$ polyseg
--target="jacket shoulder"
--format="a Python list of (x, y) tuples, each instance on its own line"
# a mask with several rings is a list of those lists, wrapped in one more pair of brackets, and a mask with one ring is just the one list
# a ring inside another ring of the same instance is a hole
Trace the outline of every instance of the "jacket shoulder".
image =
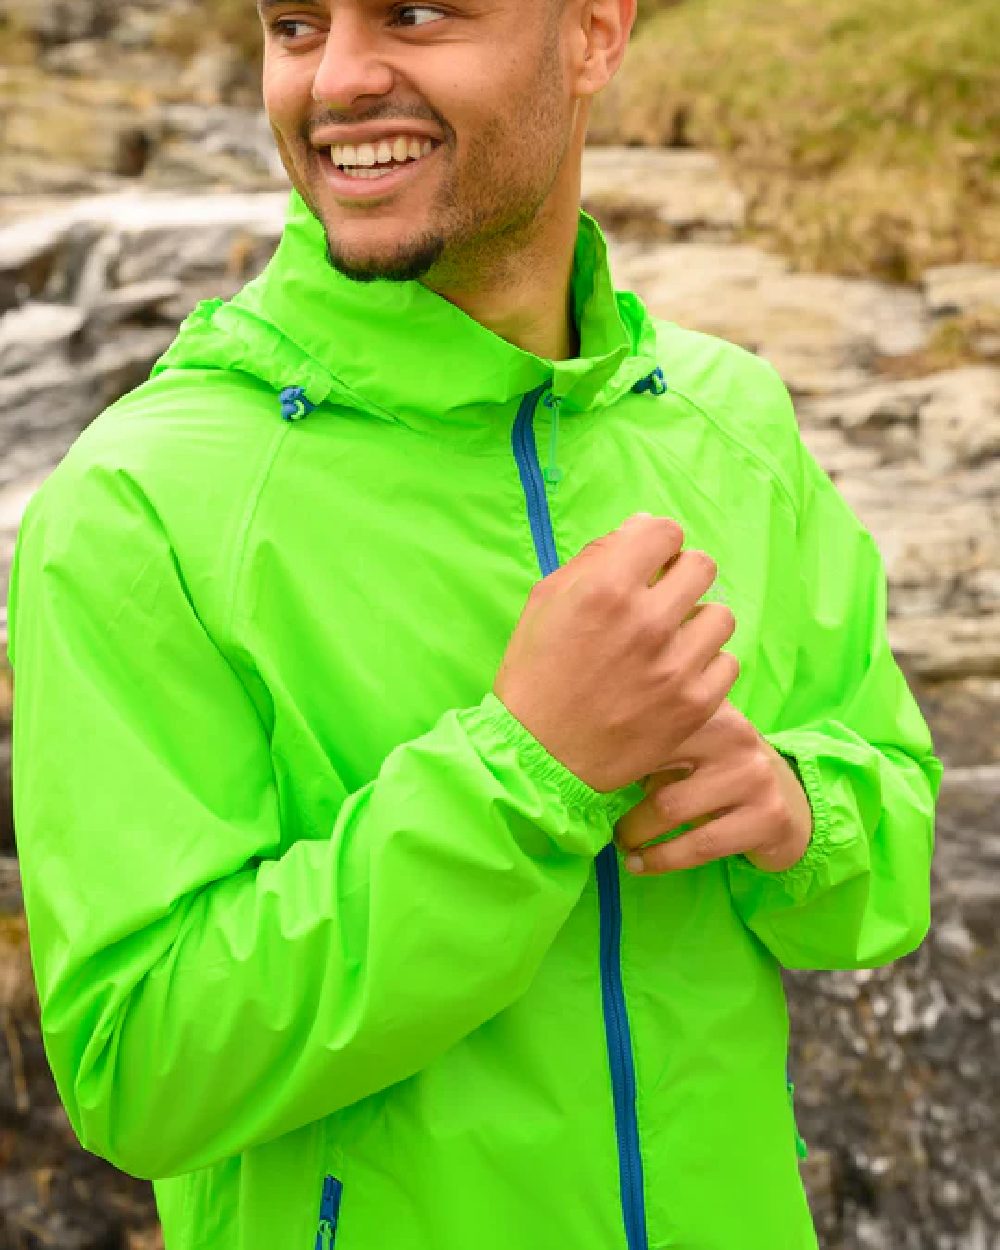
[(779, 481), (794, 504), (799, 495), (799, 464), (801, 441), (792, 399), (781, 376), (769, 361), (731, 341), (660, 319), (653, 319), (657, 336), (657, 356), (669, 389), (685, 404), (699, 413), (716, 431), (758, 462)]
[(245, 527), (286, 430), (271, 391), (250, 379), (215, 369), (154, 376), (105, 409), (84, 429), (28, 501), (18, 529), (9, 592), (15, 594), (18, 577), (30, 563), (32, 570), (73, 568), (99, 555), (109, 573), (139, 576), (155, 555), (165, 577), (178, 575), (208, 621), (222, 622)]

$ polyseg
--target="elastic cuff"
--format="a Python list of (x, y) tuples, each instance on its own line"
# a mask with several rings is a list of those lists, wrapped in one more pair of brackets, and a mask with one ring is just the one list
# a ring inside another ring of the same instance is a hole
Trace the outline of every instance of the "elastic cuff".
[(812, 811), (813, 826), (811, 839), (803, 856), (793, 865), (785, 870), (767, 873), (768, 877), (783, 885), (793, 888), (813, 875), (817, 867), (827, 859), (832, 849), (830, 834), (833, 826), (833, 818), (823, 791), (822, 777), (816, 759), (809, 753), (798, 754), (777, 736), (773, 739), (763, 735), (786, 760), (797, 774)]
[(484, 713), (480, 723), (493, 731), (505, 742), (514, 747), (524, 770), (537, 780), (554, 785), (567, 808), (589, 814), (605, 815), (612, 825), (646, 794), (639, 782), (608, 792), (601, 792), (592, 788), (549, 752), (544, 746), (510, 711), (494, 692), (488, 691), (480, 705)]

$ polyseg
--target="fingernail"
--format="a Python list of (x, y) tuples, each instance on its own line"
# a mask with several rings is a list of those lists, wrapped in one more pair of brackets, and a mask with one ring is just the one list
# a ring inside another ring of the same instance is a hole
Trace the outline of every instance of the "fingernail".
[(637, 512), (626, 518), (622, 523), (622, 527), (640, 517), (650, 517), (653, 515), (648, 512)]
[(631, 854), (626, 857), (625, 863), (628, 870), (634, 873), (642, 873), (644, 870), (644, 860), (642, 856), (638, 854)]

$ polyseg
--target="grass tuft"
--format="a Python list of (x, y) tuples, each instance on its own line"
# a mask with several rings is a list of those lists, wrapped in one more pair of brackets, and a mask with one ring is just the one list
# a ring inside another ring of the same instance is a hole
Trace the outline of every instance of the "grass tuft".
[(592, 141), (706, 147), (721, 155), (748, 199), (751, 232), (770, 239), (804, 268), (912, 280), (931, 265), (974, 259), (1000, 263), (1000, 6), (993, 0), (661, 0), (640, 0), (640, 18), (621, 74), (594, 106)]

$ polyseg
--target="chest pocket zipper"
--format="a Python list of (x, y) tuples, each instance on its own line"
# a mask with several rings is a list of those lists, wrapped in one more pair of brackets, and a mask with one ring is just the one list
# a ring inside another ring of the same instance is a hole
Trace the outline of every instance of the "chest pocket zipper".
[(320, 1212), (320, 1216), (315, 1245), (315, 1250), (332, 1250), (335, 1244), (343, 1186), (342, 1182), (330, 1174), (324, 1178)]

